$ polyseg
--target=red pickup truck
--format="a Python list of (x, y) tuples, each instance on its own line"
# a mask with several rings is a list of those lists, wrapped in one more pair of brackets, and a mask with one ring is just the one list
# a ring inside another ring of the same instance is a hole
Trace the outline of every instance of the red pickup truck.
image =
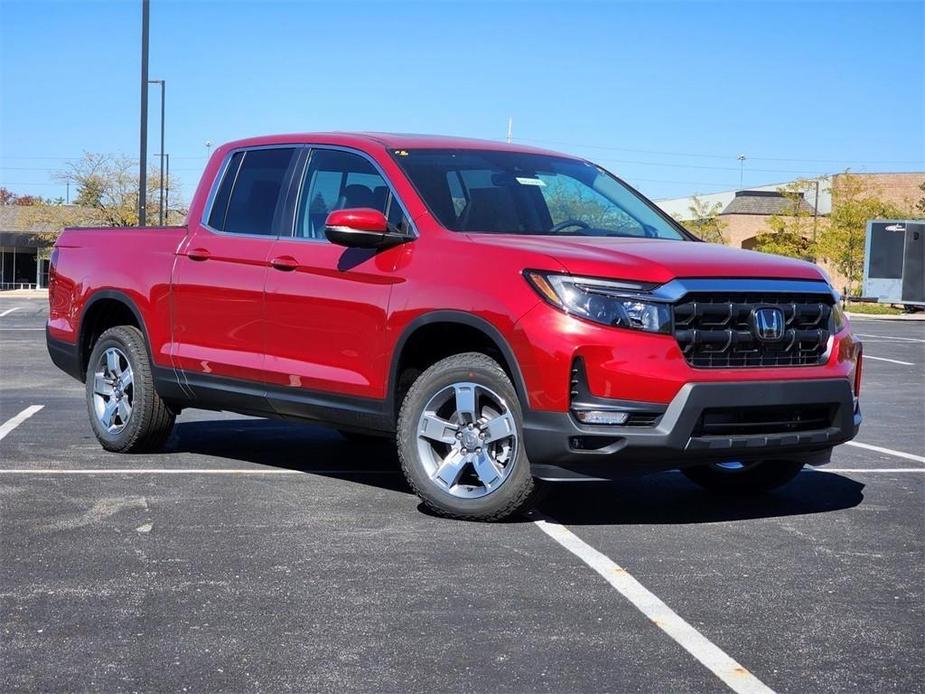
[(259, 137), (218, 147), (203, 174), (184, 227), (65, 229), (52, 252), (47, 343), (54, 364), (85, 383), (90, 423), (103, 448), (113, 451), (151, 450), (164, 443), (180, 410), (191, 407), (324, 423), (348, 437), (393, 436), (406, 480), (432, 510), (459, 519), (498, 520), (529, 508), (540, 480), (613, 479), (622, 475), (677, 469), (705, 488), (736, 493), (764, 491), (789, 482), (805, 464), (825, 464), (834, 445), (850, 440), (858, 431), (861, 348), (824, 273), (811, 263), (702, 243), (620, 179), (584, 159), (516, 145), (430, 136), (326, 133)]

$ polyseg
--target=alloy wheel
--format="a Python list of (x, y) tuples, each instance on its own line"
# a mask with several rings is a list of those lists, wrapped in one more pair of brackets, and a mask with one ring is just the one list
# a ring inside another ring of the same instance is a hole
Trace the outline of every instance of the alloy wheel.
[(118, 433), (127, 425), (131, 417), (134, 399), (134, 382), (132, 368), (125, 354), (117, 347), (109, 347), (101, 355), (93, 374), (93, 406), (97, 419), (105, 430), (111, 433)]
[(460, 382), (444, 387), (430, 398), (419, 419), (417, 444), (419, 457), (430, 480), (439, 488), (455, 497), (470, 499), (483, 497), (496, 491), (510, 476), (518, 451), (519, 441), (514, 416), (504, 399), (486, 386), (470, 382)]

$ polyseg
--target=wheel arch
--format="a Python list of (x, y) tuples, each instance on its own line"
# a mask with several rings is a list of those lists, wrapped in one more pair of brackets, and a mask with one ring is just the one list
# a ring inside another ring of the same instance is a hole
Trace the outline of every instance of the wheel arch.
[(474, 341), (465, 340), (459, 344), (479, 347), (483, 349), (454, 349), (447, 351), (445, 343), (428, 346), (427, 355), (432, 355), (427, 366), (450, 354), (468, 351), (485, 351), (484, 347), (490, 347), (489, 355), (497, 358), (511, 380), (522, 406), (527, 407), (528, 402), (526, 385), (520, 367), (513, 350), (498, 328), (488, 321), (471, 313), (454, 310), (441, 310), (426, 313), (415, 318), (404, 328), (393, 349), (389, 375), (388, 398), (396, 413), (400, 405), (400, 399), (404, 386), (400, 381), (404, 372), (415, 365), (416, 348), (421, 345), (425, 337), (441, 333), (451, 336), (465, 335)]
[[(83, 306), (78, 331), (78, 362), (81, 380), (85, 379), (89, 358), (96, 340), (103, 331), (116, 325), (133, 325), (141, 331), (149, 361), (153, 367), (147, 329), (142, 315), (135, 302), (126, 293), (116, 290), (100, 290), (93, 293)], [(132, 320), (125, 321), (130, 316)]]

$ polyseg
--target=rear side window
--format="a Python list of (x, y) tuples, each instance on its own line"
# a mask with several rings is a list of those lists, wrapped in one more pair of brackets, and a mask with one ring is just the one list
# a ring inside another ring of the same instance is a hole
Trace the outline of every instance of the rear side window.
[(296, 152), (295, 148), (271, 148), (238, 152), (233, 155), (214, 200), (208, 223), (210, 227), (224, 232), (264, 235), (275, 235), (274, 221), (285, 192), (285, 183)]

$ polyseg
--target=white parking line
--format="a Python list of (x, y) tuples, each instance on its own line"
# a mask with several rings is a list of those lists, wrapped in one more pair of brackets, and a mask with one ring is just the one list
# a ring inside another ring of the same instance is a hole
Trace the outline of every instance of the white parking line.
[(903, 337), (897, 336), (870, 334), (856, 333), (857, 336), (862, 337), (875, 338), (915, 342), (921, 343), (925, 343), (925, 339)]
[(4, 317), (18, 310), (22, 310), (22, 307), (14, 307), (1, 312), (0, 313), (0, 317)]
[(855, 441), (849, 441), (845, 443), (847, 445), (860, 448), (898, 457), (915, 461), (925, 463), (925, 457), (891, 449), (859, 442)]
[(44, 331), (45, 327), (39, 328), (29, 327), (31, 328), (0, 328), (0, 331)]
[(28, 407), (1, 425), (0, 426), (0, 441), (4, 438), (19, 425), (27, 419), (45, 407), (42, 405), (33, 405)]
[(385, 475), (400, 474), (398, 470), (339, 469), (305, 470), (238, 468), (225, 469), (221, 468), (210, 469), (168, 468), (126, 468), (122, 469), (114, 468), (85, 469), (46, 468), (16, 468), (12, 469), (0, 469), (0, 474), (70, 474), (77, 475), (140, 474), (193, 474), (216, 475), (222, 474), (241, 475), (295, 475), (318, 474), (342, 474)]
[(914, 363), (898, 360), (892, 359), (873, 356), (865, 353), (863, 356), (864, 359), (869, 359), (879, 361), (887, 362), (902, 365), (914, 366)]
[(900, 473), (904, 472), (925, 473), (925, 468), (835, 468), (823, 467), (818, 469), (810, 468), (806, 468), (805, 471), (814, 472), (849, 473)]
[(534, 522), (542, 531), (589, 566), (663, 631), (725, 683), (735, 692), (751, 694), (757, 693), (774, 694), (772, 690), (683, 619), (621, 567), (606, 556), (586, 543), (569, 530), (550, 518), (542, 517)]

